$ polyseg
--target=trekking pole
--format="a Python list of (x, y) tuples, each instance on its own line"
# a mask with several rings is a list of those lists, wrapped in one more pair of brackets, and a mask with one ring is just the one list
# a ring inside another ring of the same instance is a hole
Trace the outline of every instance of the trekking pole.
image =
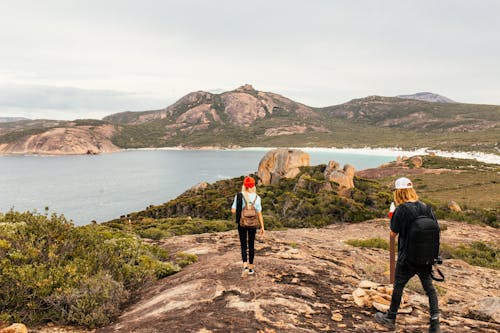
[[(394, 285), (395, 277), (395, 237), (393, 237), (390, 232), (389, 238), (390, 242), (389, 241), (390, 253), (390, 283)], [(395, 209), (395, 206), (393, 202), (391, 202), (389, 213), (388, 215), (391, 220)]]

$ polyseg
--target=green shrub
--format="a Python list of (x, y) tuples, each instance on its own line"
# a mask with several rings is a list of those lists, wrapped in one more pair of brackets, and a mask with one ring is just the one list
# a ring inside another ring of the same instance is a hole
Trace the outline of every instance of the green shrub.
[(445, 244), (441, 244), (441, 254), (445, 259), (448, 258), (461, 259), (472, 265), (496, 269), (500, 269), (500, 258), (497, 253), (500, 253), (500, 247), (480, 241), (476, 241), (469, 244), (462, 244), (456, 247)]
[(180, 266), (164, 261), (168, 256), (166, 251), (155, 246), (143, 244), (136, 235), (100, 225), (90, 225), (82, 227), (75, 227), (62, 216), (54, 215), (49, 216), (30, 212), (22, 213), (11, 211), (5, 214), (0, 214), (0, 317), (8, 321), (15, 320), (33, 324), (50, 321), (62, 324), (74, 324), (92, 328), (106, 324), (113, 318), (132, 293), (145, 284), (154, 280), (174, 273), (180, 270)]
[(198, 258), (195, 254), (186, 253), (182, 252), (178, 252), (175, 256), (175, 260), (176, 264), (180, 266), (180, 267), (184, 267), (190, 264), (197, 262)]
[(46, 302), (54, 309), (54, 315), (60, 318), (64, 318), (67, 323), (74, 324), (91, 328), (102, 326), (109, 323), (110, 319), (118, 315), (120, 310), (120, 305), (128, 299), (129, 293), (124, 287), (122, 283), (116, 281), (109, 275), (102, 271), (94, 276), (89, 277), (79, 283), (77, 287), (56, 291), (51, 295), (46, 298)]
[[(357, 222), (385, 216), (392, 198), (391, 194), (376, 181), (355, 177), (354, 181), (356, 188), (343, 195), (338, 194), (338, 184), (325, 180), (323, 173), (325, 165), (301, 167), (299, 175), (293, 179), (283, 179), (277, 184), (259, 187), (258, 193), (262, 199), (263, 214), (265, 218), (266, 229), (279, 229), (285, 227), (321, 227), (337, 222)], [(134, 231), (144, 236), (139, 230), (155, 227), (169, 232), (169, 235), (176, 235), (229, 230), (235, 227), (230, 209), (235, 195), (240, 188), (243, 177), (223, 180), (208, 185), (206, 189), (198, 191), (189, 190), (175, 199), (161, 205), (148, 207), (145, 211), (130, 213), (127, 218), (110, 221), (108, 225), (121, 229), (128, 219), (132, 220)], [(214, 224), (208, 221), (219, 221)]]
[(369, 239), (353, 239), (345, 241), (345, 243), (350, 245), (352, 246), (364, 248), (378, 248), (386, 250), (389, 250), (389, 242), (381, 238), (373, 238)]
[(154, 228), (150, 228), (143, 230), (139, 230), (138, 233), (142, 238), (147, 238), (155, 240), (158, 240), (164, 238), (167, 234), (167, 233), (160, 229), (153, 227)]

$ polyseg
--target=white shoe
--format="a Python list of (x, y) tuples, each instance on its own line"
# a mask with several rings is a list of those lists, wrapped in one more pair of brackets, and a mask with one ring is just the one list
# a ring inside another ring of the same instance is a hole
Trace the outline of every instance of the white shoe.
[(249, 274), (249, 270), (246, 266), (245, 268), (243, 268), (242, 272), (241, 277), (245, 277)]

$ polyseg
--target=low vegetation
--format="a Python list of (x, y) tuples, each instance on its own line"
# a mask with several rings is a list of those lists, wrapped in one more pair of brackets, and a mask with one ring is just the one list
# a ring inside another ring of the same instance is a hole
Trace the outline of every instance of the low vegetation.
[(75, 227), (62, 216), (27, 212), (23, 213), (11, 211), (0, 215), (0, 321), (18, 321), (30, 324), (50, 321), (55, 323), (77, 325), (92, 328), (106, 324), (119, 313), (120, 307), (134, 296), (134, 292), (146, 284), (179, 271), (184, 266), (196, 260), (192, 255), (178, 255), (174, 263), (167, 261), (169, 256), (166, 251), (156, 246), (144, 244), (135, 234), (99, 225), (90, 225), (82, 227)]
[(475, 241), (469, 244), (462, 244), (455, 247), (444, 244), (441, 247), (441, 252), (444, 258), (449, 258), (460, 259), (472, 265), (496, 269), (500, 269), (500, 247), (498, 245), (491, 244), (481, 241)]
[(366, 248), (377, 248), (387, 250), (389, 250), (389, 242), (387, 242), (387, 240), (377, 237), (378, 238), (364, 239), (351, 239), (344, 242), (347, 244), (355, 247)]
[[(354, 180), (357, 189), (353, 189), (344, 196), (338, 193), (338, 184), (325, 180), (323, 173), (325, 164), (313, 167), (303, 167), (301, 173), (294, 179), (284, 179), (278, 185), (260, 186), (258, 191), (262, 199), (263, 213), (267, 229), (309, 227), (321, 227), (338, 222), (359, 222), (385, 215), (391, 199), (391, 193), (376, 182), (358, 178)], [(173, 200), (158, 206), (151, 206), (146, 210), (129, 214), (119, 219), (108, 222), (108, 226), (124, 229), (129, 221), (134, 231), (145, 237), (157, 239), (180, 234), (229, 230), (235, 227), (230, 208), (238, 188), (240, 188), (243, 176), (210, 184), (206, 189), (197, 191), (190, 190)]]
[[(500, 195), (500, 166), (467, 159), (447, 158), (435, 156), (422, 156), (424, 168), (439, 170), (441, 172), (431, 173), (423, 173), (410, 176), (421, 199), (432, 206), (436, 212), (438, 219), (461, 221), (474, 224), (487, 225), (497, 228), (500, 226), (500, 203), (497, 199)], [(393, 176), (379, 179), (382, 184), (389, 184), (396, 178), (402, 176), (409, 176), (403, 168), (400, 173)], [(452, 199), (459, 204), (462, 210), (461, 212), (452, 211), (448, 208), (448, 204)]]
[[(476, 241), (469, 244), (461, 244), (457, 246), (453, 246), (446, 244), (441, 244), (440, 253), (444, 259), (460, 259), (472, 265), (496, 269), (500, 269), (500, 258), (497, 254), (500, 253), (500, 247), (481, 241)], [(386, 240), (379, 238), (373, 238), (369, 239), (354, 239), (346, 240), (345, 243), (352, 246), (363, 248), (377, 248), (385, 250), (389, 250), (389, 244)]]
[(235, 228), (235, 222), (231, 220), (208, 220), (199, 218), (181, 217), (177, 217), (173, 218), (161, 218), (157, 219), (149, 218), (145, 218), (124, 223), (120, 220), (116, 220), (105, 224), (109, 227), (126, 231), (131, 231), (137, 234), (141, 237), (156, 240), (173, 236), (214, 232), (228, 231)]

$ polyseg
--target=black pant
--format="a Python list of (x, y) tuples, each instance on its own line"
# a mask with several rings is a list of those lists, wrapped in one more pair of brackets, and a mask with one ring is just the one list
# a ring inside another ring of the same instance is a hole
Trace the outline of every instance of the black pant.
[(408, 281), (416, 274), (419, 276), (422, 285), (429, 299), (429, 305), (431, 318), (437, 318), (439, 315), (438, 300), (436, 291), (432, 283), (431, 274), (431, 266), (418, 267), (414, 267), (407, 264), (403, 264), (398, 262), (396, 266), (394, 288), (392, 296), (390, 308), (388, 314), (389, 318), (395, 318), (401, 302), (403, 290)]
[(256, 229), (252, 228), (244, 228), (239, 225), (238, 226), (238, 231), (240, 240), (242, 260), (243, 262), (247, 262), (247, 237), (248, 239), (249, 264), (253, 264), (255, 251), (254, 246), (256, 233)]

